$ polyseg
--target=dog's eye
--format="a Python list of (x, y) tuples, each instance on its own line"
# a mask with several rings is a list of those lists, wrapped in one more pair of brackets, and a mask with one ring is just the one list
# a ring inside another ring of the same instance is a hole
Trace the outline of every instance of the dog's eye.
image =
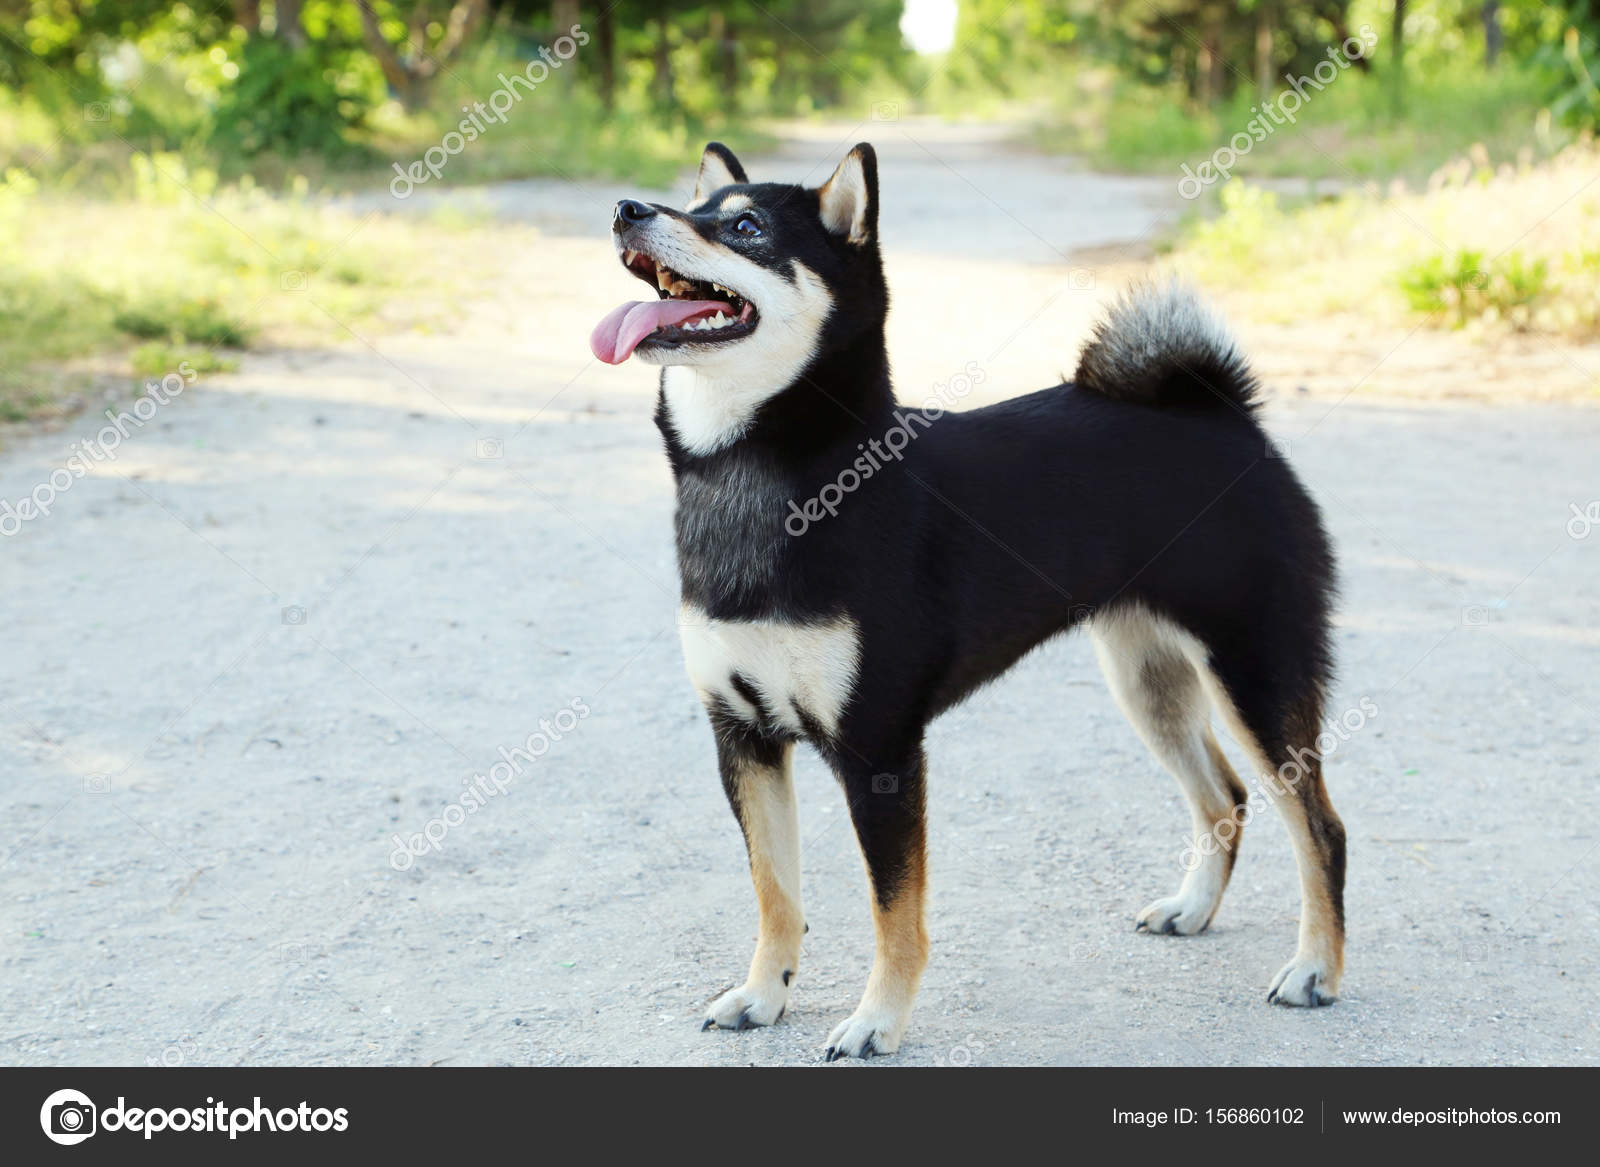
[(735, 229), (738, 233), (750, 236), (758, 236), (762, 234), (761, 229), (754, 219), (747, 216), (739, 219), (735, 225)]

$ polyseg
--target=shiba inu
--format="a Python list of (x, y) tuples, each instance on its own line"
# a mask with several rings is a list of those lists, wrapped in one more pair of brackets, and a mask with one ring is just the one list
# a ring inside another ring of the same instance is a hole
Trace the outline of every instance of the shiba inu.
[(788, 1007), (807, 926), (801, 904), (797, 805), (789, 766), (798, 741), (817, 748), (841, 781), (871, 880), (877, 951), (859, 1008), (827, 1037), (827, 1059), (893, 1053), (901, 1044), (930, 947), (924, 927), (926, 761), (922, 744), (929, 721), (1052, 636), (1086, 625), (1117, 704), (1188, 797), (1198, 849), (1177, 891), (1144, 907), (1135, 928), (1154, 934), (1194, 935), (1212, 922), (1235, 862), (1246, 789), (1212, 734), (1213, 711), (1250, 754), (1289, 826), (1303, 897), (1297, 952), (1269, 983), (1270, 1002), (1310, 1007), (1334, 1000), (1343, 970), (1345, 837), (1314, 753), (1331, 666), (1329, 619), (1335, 564), (1316, 506), (1253, 417), (1258, 384), (1231, 338), (1195, 295), (1181, 284), (1147, 284), (1125, 295), (1097, 327), (1070, 382), (969, 412), (916, 411), (896, 403), (884, 341), (889, 296), (879, 248), (877, 161), (870, 145), (856, 145), (821, 188), (752, 182), (725, 146), (708, 144), (686, 209), (625, 200), (614, 208), (613, 241), (625, 269), (648, 284), (654, 297), (616, 308), (592, 332), (592, 351), (609, 364), (634, 356), (663, 367), (656, 418), (676, 481), (683, 657), (712, 725), (723, 785), (746, 841), (759, 912), (759, 937), (746, 981), (711, 1004), (702, 1027), (737, 1030), (776, 1023)]

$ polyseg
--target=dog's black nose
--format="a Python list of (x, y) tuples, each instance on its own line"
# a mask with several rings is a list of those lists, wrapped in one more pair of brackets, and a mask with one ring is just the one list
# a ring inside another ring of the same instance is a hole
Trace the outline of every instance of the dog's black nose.
[(618, 229), (641, 222), (653, 216), (657, 213), (652, 207), (636, 200), (626, 199), (617, 203), (614, 216), (614, 227)]

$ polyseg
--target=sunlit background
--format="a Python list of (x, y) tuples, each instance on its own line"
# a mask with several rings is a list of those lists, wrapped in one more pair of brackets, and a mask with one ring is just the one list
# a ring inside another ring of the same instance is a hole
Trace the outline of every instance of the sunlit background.
[[(333, 199), (428, 196), (533, 176), (671, 186), (708, 137), (757, 153), (800, 126), (832, 120), (867, 137), (923, 118), (986, 124), (1022, 147), (1108, 172), (1170, 176), (1195, 213), (1163, 240), (1211, 280), (1277, 298), (1282, 258), (1342, 265), (1338, 280), (1295, 285), (1296, 305), (1587, 339), (1600, 319), (1600, 264), (1583, 231), (1539, 232), (1498, 255), (1472, 225), (1538, 199), (1557, 171), (1593, 165), (1583, 145), (1600, 108), (1594, 65), (1600, 14), (1592, 4), (1465, 0), (1339, 0), (1314, 6), (1265, 0), (1227, 5), (1191, 0), (798, 0), (712, 4), (569, 0), (245, 0), (191, 4), (136, 0), (0, 0), (0, 420), (69, 413), (104, 378), (169, 368), (179, 354), (226, 369), (240, 350), (302, 341), (326, 326), (307, 305), (273, 295), (285, 269), (316, 275), (339, 318), (377, 324), (378, 308), (434, 277), (406, 223), (383, 221), (355, 235), (330, 208)], [(1439, 224), (1427, 246), (1394, 227), (1373, 200), (1430, 191), (1433, 202), (1414, 213)], [(202, 206), (250, 217), (263, 247), (250, 246)], [(1469, 188), (1487, 175), (1503, 178), (1484, 208)], [(462, 217), (432, 229), (471, 232)]]

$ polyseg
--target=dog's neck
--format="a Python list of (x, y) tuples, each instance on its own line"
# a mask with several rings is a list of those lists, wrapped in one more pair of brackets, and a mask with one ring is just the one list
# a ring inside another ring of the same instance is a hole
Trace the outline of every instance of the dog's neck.
[(741, 442), (769, 439), (791, 454), (814, 453), (843, 442), (849, 449), (862, 432), (872, 432), (895, 406), (881, 327), (808, 362), (801, 374), (777, 377), (747, 368), (680, 365), (663, 369), (658, 419), (676, 467), (682, 459), (707, 459)]

